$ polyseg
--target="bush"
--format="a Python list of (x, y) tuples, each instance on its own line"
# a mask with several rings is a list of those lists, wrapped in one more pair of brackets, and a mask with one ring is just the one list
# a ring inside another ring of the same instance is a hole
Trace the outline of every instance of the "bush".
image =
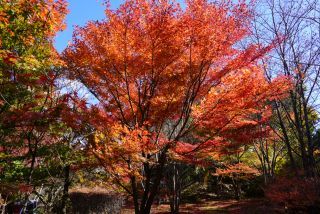
[(277, 179), (274, 183), (270, 185), (266, 188), (265, 193), (266, 197), (273, 202), (285, 207), (290, 212), (296, 212), (300, 211), (306, 213), (320, 213), (320, 178), (299, 178), (295, 177), (291, 178), (283, 177)]
[(121, 208), (123, 204), (123, 198), (121, 195), (112, 193), (99, 189), (80, 189), (82, 190), (71, 191), (70, 194), (70, 198), (72, 205), (73, 209), (73, 213), (82, 214), (98, 213), (113, 214), (117, 214), (121, 212)]
[(264, 186), (263, 177), (261, 176), (256, 177), (256, 178), (249, 181), (244, 184), (243, 184), (242, 188), (245, 194), (245, 197), (250, 198), (260, 198), (264, 197), (264, 192), (263, 188)]

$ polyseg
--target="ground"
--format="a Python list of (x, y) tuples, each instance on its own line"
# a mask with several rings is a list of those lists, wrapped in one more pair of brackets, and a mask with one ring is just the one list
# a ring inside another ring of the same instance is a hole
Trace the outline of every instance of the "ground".
[[(239, 200), (241, 201), (233, 200), (206, 201), (195, 204), (187, 203), (189, 204), (182, 204), (180, 210), (180, 214), (221, 214), (228, 213), (233, 214), (237, 213), (244, 214), (258, 214), (263, 213), (267, 214), (278, 213), (285, 213), (280, 210), (273, 207), (268, 206), (268, 203), (261, 199), (248, 199), (246, 200)], [(154, 205), (151, 214), (162, 214), (169, 213), (170, 207), (164, 204), (165, 205)], [(130, 214), (134, 213), (133, 207), (127, 207), (122, 210), (122, 214)]]

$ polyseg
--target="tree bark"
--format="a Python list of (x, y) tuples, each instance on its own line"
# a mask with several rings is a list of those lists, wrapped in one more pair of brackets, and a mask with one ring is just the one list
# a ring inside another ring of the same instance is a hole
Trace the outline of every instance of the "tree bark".
[(308, 168), (307, 175), (312, 177), (315, 176), (315, 161), (313, 153), (314, 149), (311, 133), (310, 123), (309, 118), (309, 114), (305, 97), (304, 90), (302, 84), (300, 86), (300, 91), (302, 99), (304, 120), (307, 139), (308, 143), (307, 142), (308, 162)]
[(277, 114), (279, 121), (282, 133), (283, 133), (284, 141), (287, 148), (289, 158), (291, 167), (294, 171), (297, 174), (296, 168), (297, 169), (295, 161), (293, 157), (292, 149), (290, 143), (289, 137), (288, 136), (287, 131), (281, 116), (278, 105), (276, 102), (276, 108)]
[(176, 165), (176, 163), (173, 163), (173, 175), (172, 180), (173, 184), (172, 189), (172, 194), (170, 202), (171, 213), (174, 214), (178, 214), (179, 212), (180, 201), (181, 189), (181, 184), (179, 180), (179, 171)]
[(136, 214), (140, 214), (139, 204), (138, 200), (139, 200), (137, 187), (136, 180), (135, 176), (132, 176), (131, 179), (131, 183), (132, 193), (134, 204), (135, 212)]
[(66, 165), (63, 169), (64, 175), (64, 183), (63, 194), (61, 203), (61, 207), (58, 214), (66, 214), (67, 212), (67, 206), (66, 208), (68, 197), (69, 197), (68, 193), (70, 184), (71, 184), (70, 177), (70, 165)]

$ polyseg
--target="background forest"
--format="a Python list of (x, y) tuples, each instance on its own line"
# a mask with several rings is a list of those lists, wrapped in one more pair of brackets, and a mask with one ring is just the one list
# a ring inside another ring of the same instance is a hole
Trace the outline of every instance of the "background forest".
[(61, 54), (53, 47), (56, 34), (66, 28), (65, 18), (68, 13), (68, 2), (64, 0), (0, 0), (0, 204), (2, 213), (174, 213), (228, 213), (232, 211), (243, 213), (320, 213), (320, 189), (319, 170), (320, 162), (319, 96), (320, 56), (320, 3), (316, 0), (278, 0), (234, 1), (186, 0), (182, 2), (171, 0), (125, 0), (115, 10), (109, 1), (104, 2), (105, 18), (76, 27), (72, 40)]

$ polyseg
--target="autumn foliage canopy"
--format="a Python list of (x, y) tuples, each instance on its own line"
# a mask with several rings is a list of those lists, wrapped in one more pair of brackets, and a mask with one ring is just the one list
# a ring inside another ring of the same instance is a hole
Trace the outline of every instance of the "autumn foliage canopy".
[[(0, 175), (6, 177), (9, 172), (12, 165), (15, 161), (22, 162), (27, 166), (32, 166), (29, 173), (29, 183), (31, 180), (31, 175), (36, 161), (37, 151), (40, 145), (52, 143), (54, 140), (48, 136), (52, 127), (57, 124), (57, 118), (59, 118), (61, 108), (66, 105), (66, 100), (62, 97), (58, 98), (56, 92), (55, 84), (59, 74), (52, 68), (62, 66), (62, 62), (53, 46), (54, 37), (58, 31), (63, 30), (65, 26), (64, 18), (67, 13), (67, 8), (66, 1), (60, 0), (56, 1), (52, 0), (4, 0), (0, 2), (0, 119), (0, 158), (1, 156)], [(18, 182), (23, 176), (12, 174), (14, 182)]]
[(63, 57), (68, 66), (68, 77), (81, 82), (99, 102), (93, 106), (81, 105), (83, 112), (93, 109), (95, 118), (90, 122), (95, 131), (89, 139), (90, 150), (111, 175), (113, 180), (133, 195), (137, 195), (137, 180), (145, 183), (140, 209), (144, 210), (153, 199), (152, 191), (157, 190), (164, 165), (169, 158), (173, 158), (203, 165), (209, 159), (218, 158), (235, 150), (241, 145), (249, 143), (256, 138), (268, 134), (268, 129), (262, 133), (257, 127), (267, 122), (271, 114), (270, 101), (283, 98), (291, 82), (282, 76), (272, 81), (266, 80), (259, 60), (274, 46), (262, 47), (255, 44), (240, 45), (250, 34), (249, 24), (251, 19), (250, 10), (245, 3), (234, 4), (229, 1), (214, 3), (204, 0), (186, 0), (184, 8), (174, 1), (138, 0), (126, 0), (117, 10), (111, 10), (107, 3), (105, 21), (90, 22), (84, 27), (78, 27), (73, 37), (73, 41), (63, 53)]

